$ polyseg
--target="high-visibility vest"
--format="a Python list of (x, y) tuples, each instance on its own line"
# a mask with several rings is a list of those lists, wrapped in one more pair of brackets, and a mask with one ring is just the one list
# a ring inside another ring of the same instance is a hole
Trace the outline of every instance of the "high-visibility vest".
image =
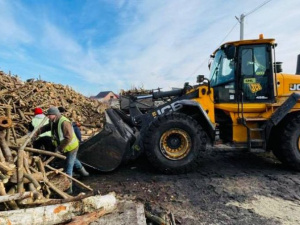
[[(41, 123), (44, 118), (45, 117), (34, 117), (31, 122), (32, 126), (35, 128)], [(38, 137), (43, 137), (47, 136), (51, 137), (51, 131), (47, 131), (49, 132), (45, 132), (39, 135)], [(45, 123), (42, 125), (45, 125), (49, 123), (49, 122), (48, 118)]]
[[(75, 149), (79, 146), (79, 142), (74, 131), (72, 126), (71, 125), (72, 129), (72, 139), (70, 143), (63, 149), (63, 152), (67, 152), (71, 151)], [(62, 123), (66, 121), (69, 122), (70, 122), (66, 117), (62, 116), (61, 117), (59, 120), (57, 130), (58, 138), (60, 142), (64, 140), (64, 137), (62, 129)], [(53, 143), (57, 148), (57, 141), (55, 140), (54, 139)], [(53, 133), (54, 131), (52, 129), (53, 124), (51, 124), (51, 129)], [(53, 137), (55, 137), (54, 133), (52, 136)]]

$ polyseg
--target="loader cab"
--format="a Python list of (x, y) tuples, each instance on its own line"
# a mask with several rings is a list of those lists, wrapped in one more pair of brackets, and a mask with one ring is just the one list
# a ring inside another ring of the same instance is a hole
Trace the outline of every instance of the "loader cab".
[(272, 45), (269, 43), (247, 43), (240, 40), (239, 45), (230, 44), (224, 45), (216, 51), (212, 56), (213, 60), (210, 69), (211, 85), (214, 90), (215, 103), (234, 103), (238, 102), (251, 103), (255, 103), (274, 102), (274, 96), (273, 74), (272, 65)]

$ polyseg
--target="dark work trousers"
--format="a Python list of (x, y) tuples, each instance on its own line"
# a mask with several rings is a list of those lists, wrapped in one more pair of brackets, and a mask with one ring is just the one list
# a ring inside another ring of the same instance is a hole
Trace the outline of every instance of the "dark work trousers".
[(80, 169), (82, 168), (82, 164), (81, 163), (77, 158), (78, 147), (76, 149), (65, 153), (66, 155), (66, 161), (65, 168), (64, 170), (67, 175), (72, 176), (73, 172), (73, 168)]
[(36, 140), (33, 143), (33, 147), (37, 149), (42, 149), (54, 152), (55, 151), (55, 147), (52, 143), (52, 141), (51, 137), (47, 136), (43, 136), (45, 137), (40, 137)]

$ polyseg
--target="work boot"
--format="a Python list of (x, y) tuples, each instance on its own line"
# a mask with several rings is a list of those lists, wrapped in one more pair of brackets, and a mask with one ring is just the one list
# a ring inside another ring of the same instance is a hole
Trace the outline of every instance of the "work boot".
[(73, 192), (72, 185), (66, 190), (66, 193), (70, 195), (74, 193)]
[(70, 186), (65, 192), (70, 195), (73, 194), (73, 190), (72, 186), (73, 186), (72, 180), (68, 179), (70, 180)]
[(81, 176), (86, 176), (84, 177), (89, 176), (89, 174), (85, 169), (83, 166), (79, 169), (78, 168), (78, 172), (79, 172)]

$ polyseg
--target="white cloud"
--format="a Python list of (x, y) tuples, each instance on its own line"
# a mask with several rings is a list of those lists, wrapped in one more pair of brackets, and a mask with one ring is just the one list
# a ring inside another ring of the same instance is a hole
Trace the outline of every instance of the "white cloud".
[(19, 43), (17, 42), (26, 43), (32, 41), (31, 35), (27, 32), (26, 28), (22, 26), (15, 19), (14, 13), (16, 13), (16, 9), (21, 10), (23, 10), (20, 5), (16, 4), (10, 4), (9, 5), (7, 1), (0, 1), (0, 21), (1, 33), (0, 37), (1, 45), (14, 44)]
[[(86, 38), (86, 35), (97, 35), (97, 31), (92, 25), (84, 30), (71, 31), (71, 27), (63, 26), (48, 17), (37, 12), (27, 9), (20, 4), (13, 4), (9, 1), (0, 1), (0, 26), (5, 31), (0, 37), (1, 42), (6, 42), (16, 50), (13, 54), (20, 59), (27, 56), (31, 61), (29, 65), (44, 63), (44, 65), (38, 65), (38, 69), (46, 68), (45, 76), (50, 79), (58, 74), (53, 74), (53, 70), (61, 74), (57, 79), (81, 79), (90, 82), (90, 87), (77, 86), (79, 90), (84, 93), (100, 88), (117, 91), (121, 89), (129, 89), (132, 85), (150, 88), (162, 87), (166, 89), (173, 87), (182, 87), (185, 81), (194, 82), (197, 74), (203, 74), (208, 75), (207, 63), (209, 56), (217, 47), (237, 21), (234, 17), (250, 11), (263, 2), (259, 0), (243, 1), (234, 0), (230, 1), (179, 0), (169, 1), (154, 0), (136, 1), (128, 1), (122, 0), (113, 2), (105, 0), (86, 4), (78, 15), (84, 15), (82, 24), (89, 11), (89, 7), (101, 7), (103, 2), (113, 5), (118, 12), (118, 29), (103, 46), (100, 42), (95, 46), (92, 38)], [(267, 38), (276, 38), (278, 44), (277, 59), (284, 62), (283, 67), (285, 71), (291, 73), (295, 72), (296, 57), (299, 53), (300, 45), (298, 39), (300, 32), (299, 26), (300, 15), (297, 11), (300, 7), (300, 1), (293, 0), (283, 1), (274, 0), (245, 17), (245, 39), (257, 38), (260, 33), (264, 33)], [(40, 61), (32, 62), (34, 56), (29, 57), (27, 52), (22, 49), (23, 45), (40, 52)], [(239, 39), (239, 26), (237, 25), (224, 41), (231, 41)], [(92, 18), (95, 23), (106, 19), (93, 11)], [(35, 16), (39, 19), (34, 25), (34, 29), (30, 27)], [(11, 54), (7, 51), (0, 53), (2, 56)], [(83, 37), (88, 41), (84, 44), (80, 41)], [(20, 12), (24, 13), (23, 17), (16, 17)], [(46, 71), (51, 71), (51, 66), (55, 67), (50, 74)], [(21, 22), (16, 18), (26, 18)], [(29, 26), (22, 26), (28, 22)], [(27, 12), (28, 17), (24, 17)], [(65, 78), (62, 73), (66, 73)], [(95, 92), (103, 91), (99, 89)]]

